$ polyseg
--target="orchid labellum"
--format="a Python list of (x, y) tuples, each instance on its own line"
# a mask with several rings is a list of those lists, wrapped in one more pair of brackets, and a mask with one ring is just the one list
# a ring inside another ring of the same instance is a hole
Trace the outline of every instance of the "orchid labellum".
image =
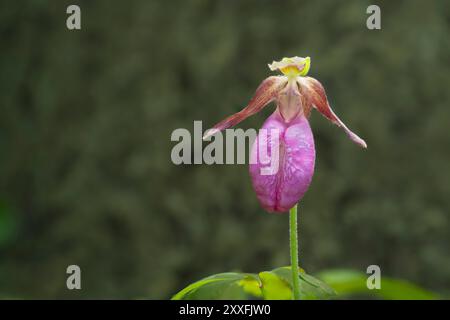
[[(310, 67), (310, 58), (293, 57), (269, 64), (270, 71), (280, 70), (283, 75), (267, 77), (257, 89), (254, 96), (243, 110), (225, 119), (217, 124), (204, 135), (205, 139), (217, 132), (234, 126), (248, 117), (260, 111), (273, 100), (276, 104), (276, 110), (265, 122), (262, 128), (269, 132), (265, 137), (258, 136), (253, 145), (250, 157), (250, 171), (253, 187), (263, 208), (270, 212), (285, 212), (294, 207), (308, 189), (314, 172), (315, 156), (314, 140), (308, 120), (312, 106), (333, 123), (342, 128), (351, 140), (362, 147), (367, 148), (365, 141), (352, 132), (336, 115), (330, 107), (324, 88), (318, 80), (306, 76)], [(267, 149), (268, 154), (273, 154), (276, 148), (279, 159), (278, 169), (271, 174), (262, 174), (261, 167), (264, 166), (257, 151), (261, 148)]]

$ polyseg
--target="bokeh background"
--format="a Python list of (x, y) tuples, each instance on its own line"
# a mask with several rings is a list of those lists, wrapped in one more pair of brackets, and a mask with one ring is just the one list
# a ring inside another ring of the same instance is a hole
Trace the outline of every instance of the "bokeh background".
[[(14, 298), (139, 298), (166, 299), (186, 285), (204, 276), (225, 271), (257, 272), (289, 264), (288, 215), (268, 215), (259, 206), (253, 192), (246, 165), (173, 165), (170, 158), (172, 130), (179, 128), (193, 129), (193, 120), (203, 120), (205, 128), (244, 107), (261, 80), (270, 74), (267, 63), (285, 56), (312, 56), (311, 75), (324, 84), (333, 107), (342, 120), (369, 143), (364, 151), (350, 142), (343, 132), (314, 111), (310, 121), (315, 135), (317, 152), (316, 172), (310, 189), (300, 204), (300, 264), (311, 274), (330, 268), (349, 268), (365, 271), (368, 265), (379, 264), (383, 275), (405, 279), (446, 296), (450, 290), (450, 107), (450, 8), (446, 1), (395, 1), (376, 2), (381, 8), (382, 30), (366, 29), (366, 8), (372, 1), (205, 1), (34, 1), (1, 1), (0, 16), (0, 296)], [(82, 290), (66, 290), (66, 267), (72, 263), (82, 267)], [(66, 7), (71, 4), (81, 5), (82, 31), (69, 31), (66, 27)], [(240, 124), (240, 128), (258, 127), (273, 110), (273, 106)]]

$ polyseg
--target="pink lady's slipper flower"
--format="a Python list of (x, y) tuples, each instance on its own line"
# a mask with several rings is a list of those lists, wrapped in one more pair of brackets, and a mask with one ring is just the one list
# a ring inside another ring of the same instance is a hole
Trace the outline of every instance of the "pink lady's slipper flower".
[[(342, 128), (350, 139), (357, 144), (365, 148), (367, 147), (365, 141), (348, 129), (332, 110), (328, 102), (325, 91), (320, 82), (313, 78), (306, 76), (310, 67), (310, 58), (292, 57), (294, 58), (284, 58), (269, 65), (271, 71), (279, 70), (284, 75), (276, 76), (271, 76), (264, 80), (257, 89), (254, 96), (243, 110), (225, 119), (217, 124), (205, 134), (204, 139), (220, 131), (233, 126), (250, 116), (260, 111), (271, 102), (275, 101), (277, 106), (276, 110), (265, 122), (259, 134), (252, 147), (250, 158), (250, 171), (253, 187), (263, 208), (270, 212), (286, 212), (300, 200), (309, 187), (314, 172), (315, 156), (314, 140), (308, 120), (311, 108), (315, 108), (333, 123)], [(268, 164), (260, 158), (260, 149), (266, 150), (267, 155), (278, 155), (278, 165), (275, 171), (268, 174), (260, 170)]]

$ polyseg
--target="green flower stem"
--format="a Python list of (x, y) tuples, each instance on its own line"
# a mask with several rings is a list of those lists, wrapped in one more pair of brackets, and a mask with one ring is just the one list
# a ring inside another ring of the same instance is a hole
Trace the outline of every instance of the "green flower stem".
[(291, 268), (293, 280), (293, 292), (294, 300), (300, 300), (300, 288), (299, 277), (298, 254), (298, 241), (297, 220), (297, 204), (289, 210), (290, 215), (290, 246)]

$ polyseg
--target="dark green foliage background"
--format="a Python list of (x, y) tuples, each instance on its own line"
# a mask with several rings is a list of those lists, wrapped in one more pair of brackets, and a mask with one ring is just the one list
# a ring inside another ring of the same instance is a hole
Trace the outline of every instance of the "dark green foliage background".
[[(114, 1), (1, 1), (0, 14), (0, 202), (0, 297), (41, 298), (167, 298), (191, 282), (211, 274), (227, 271), (259, 272), (288, 264), (288, 215), (268, 215), (259, 206), (253, 192), (245, 165), (173, 165), (170, 159), (172, 130), (182, 127), (193, 130), (193, 120), (202, 120), (207, 127), (244, 106), (261, 80), (270, 74), (266, 64), (284, 56), (312, 56), (311, 75), (323, 83), (336, 113), (369, 144), (365, 151), (352, 144), (343, 132), (314, 111), (311, 118), (317, 149), (316, 173), (310, 189), (300, 204), (300, 264), (311, 274), (327, 268), (352, 268), (364, 271), (369, 264), (379, 264), (383, 275), (407, 279), (446, 295), (450, 286), (450, 133), (450, 36), (450, 8), (447, 1), (381, 1), (382, 30), (370, 31), (366, 27), (368, 1)], [(67, 6), (78, 2), (82, 11), (82, 31), (68, 31), (65, 24)], [(67, 291), (65, 267), (76, 263), (82, 268), (82, 291)], [(271, 107), (241, 124), (240, 128), (259, 127), (275, 107)]]

